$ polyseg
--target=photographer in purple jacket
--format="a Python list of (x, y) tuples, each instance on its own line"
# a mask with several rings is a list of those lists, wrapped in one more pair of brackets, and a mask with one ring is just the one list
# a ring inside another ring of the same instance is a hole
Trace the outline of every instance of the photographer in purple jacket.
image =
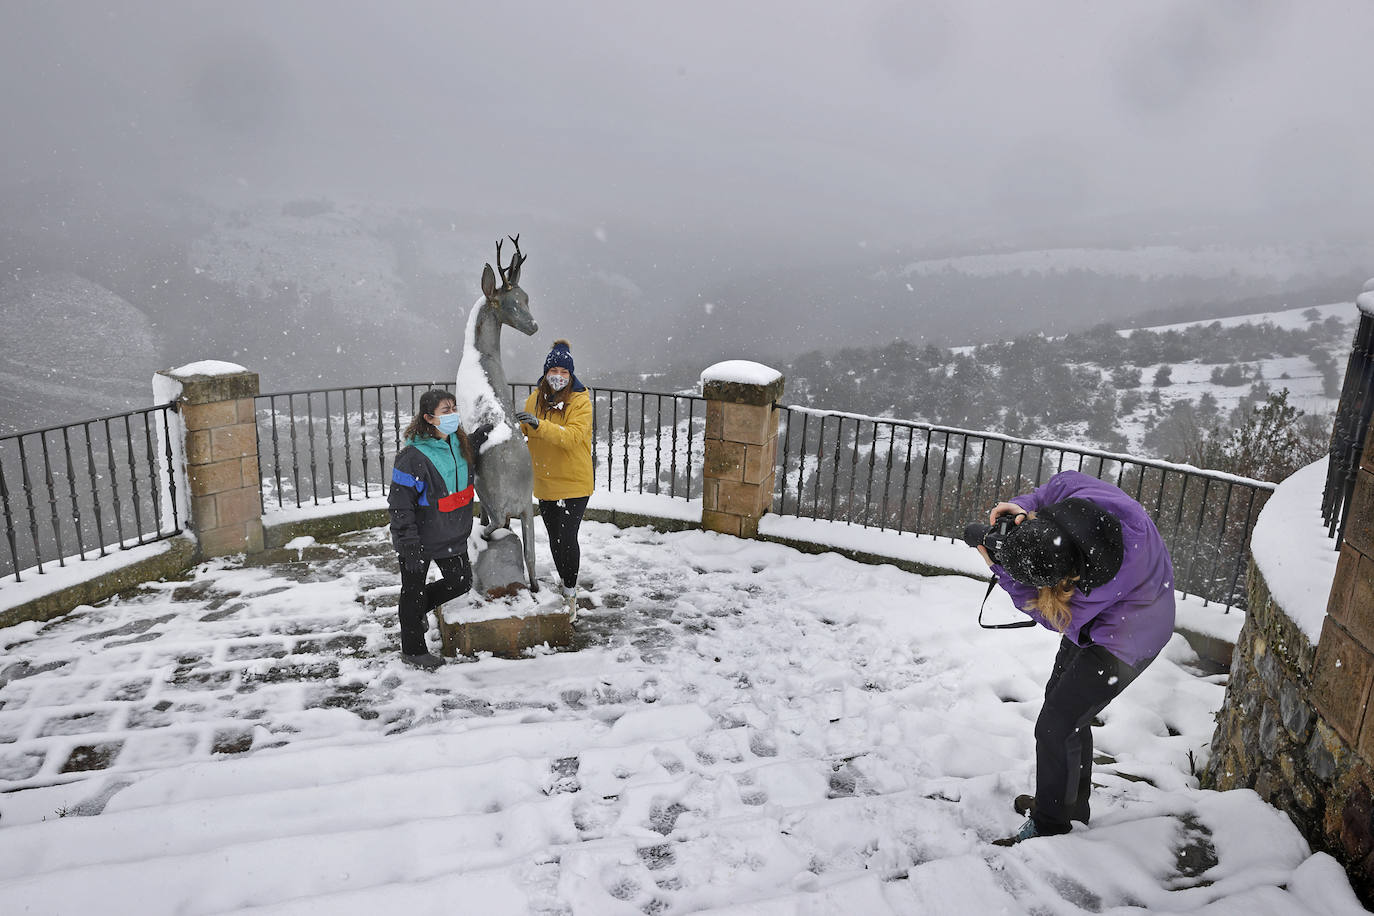
[(1172, 636), (1175, 615), (1173, 567), (1166, 546), (1145, 509), (1121, 489), (1077, 471), (1063, 471), (1032, 492), (998, 504), (989, 515), (990, 526), (970, 525), (964, 539), (982, 553), (1000, 585), (1030, 620), (1062, 635), (1036, 726), (1036, 784), (1034, 796), (1018, 795), (1014, 810), (1029, 817), (1017, 833), (995, 843), (1007, 846), (1035, 837), (1068, 833), (1073, 820), (1088, 823), (1093, 749), (1091, 721), (1151, 663)]

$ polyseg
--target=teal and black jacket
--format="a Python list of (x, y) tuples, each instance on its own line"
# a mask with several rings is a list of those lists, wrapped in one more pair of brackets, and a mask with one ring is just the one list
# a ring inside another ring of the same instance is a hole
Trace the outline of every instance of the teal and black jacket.
[[(388, 500), (393, 544), (399, 553), (408, 553), (418, 546), (426, 558), (435, 559), (466, 554), (468, 537), (472, 528), (473, 476), (476, 471), (464, 460), (456, 434), (444, 439), (435, 438), (409, 439), (394, 461)], [(487, 429), (481, 429), (468, 434), (471, 453), (477, 455), (487, 436)]]

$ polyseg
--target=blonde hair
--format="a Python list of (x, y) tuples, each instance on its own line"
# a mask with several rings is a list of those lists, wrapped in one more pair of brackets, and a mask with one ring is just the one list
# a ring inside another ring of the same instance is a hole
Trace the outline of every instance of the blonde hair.
[(1071, 621), (1071, 611), (1069, 605), (1075, 589), (1072, 579), (1065, 578), (1055, 585), (1040, 587), (1037, 596), (1030, 602), (1030, 607), (1037, 611), (1058, 631), (1062, 633)]

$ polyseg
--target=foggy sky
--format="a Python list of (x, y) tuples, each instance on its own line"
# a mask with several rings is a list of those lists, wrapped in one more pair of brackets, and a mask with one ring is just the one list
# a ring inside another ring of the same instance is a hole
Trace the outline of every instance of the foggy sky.
[(1374, 171), (1367, 167), (1374, 102), (1374, 5), (1364, 0), (1218, 0), (847, 2), (393, 2), (6, 2), (0, 6), (0, 185), (68, 175), (127, 190), (171, 184), (202, 193), (354, 193), (399, 202), (550, 214), (594, 225), (618, 221), (808, 245), (938, 241), (1070, 224), (1257, 222), (1305, 233), (1345, 232), (1367, 221), (1374, 199)]

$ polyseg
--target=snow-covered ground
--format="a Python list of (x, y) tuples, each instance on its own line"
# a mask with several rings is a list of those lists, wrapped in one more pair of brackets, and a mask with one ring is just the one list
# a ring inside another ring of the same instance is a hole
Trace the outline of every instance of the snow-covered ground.
[(1032, 787), (1034, 719), (1057, 640), (1046, 631), (984, 632), (974, 622), (984, 586), (967, 577), (932, 577), (703, 532), (667, 534), (588, 523), (583, 528), (584, 609), (574, 650), (453, 663), (432, 675), (400, 667), (396, 658), (396, 571), (384, 528), (345, 537), (338, 545), (309, 545), (267, 567), (220, 559), (201, 567), (191, 581), (160, 583), (48, 624), (0, 632), (0, 854), (0, 907), (6, 913), (506, 913), (587, 914), (708, 912), (742, 914), (1194, 912), (1252, 915), (1362, 913), (1337, 862), (1311, 851), (1284, 815), (1249, 793), (1198, 790), (1225, 677), (1201, 675), (1181, 637), (1101, 718), (1092, 827), (1002, 850), (988, 843), (1019, 826), (1010, 799)]

